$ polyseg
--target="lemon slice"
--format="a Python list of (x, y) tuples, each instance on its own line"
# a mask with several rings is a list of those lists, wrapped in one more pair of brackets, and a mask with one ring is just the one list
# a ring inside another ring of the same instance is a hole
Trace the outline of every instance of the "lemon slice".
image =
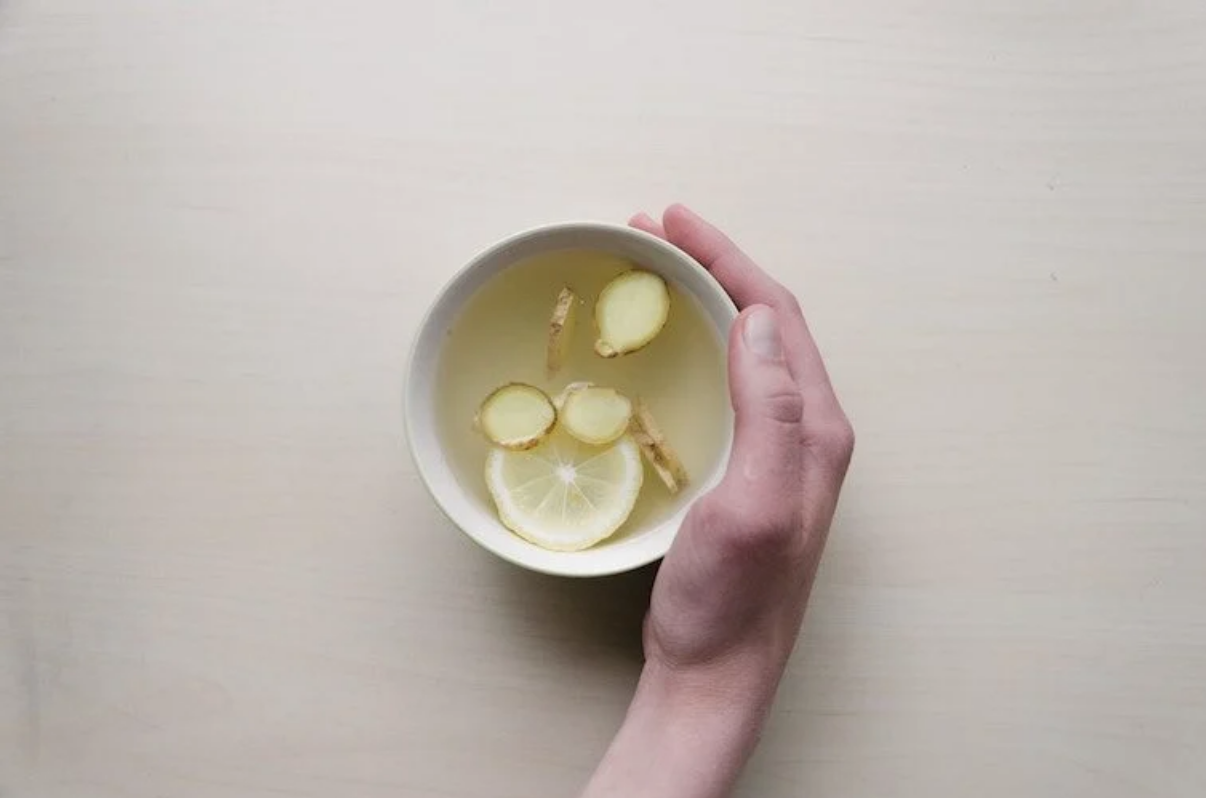
[(560, 551), (576, 551), (590, 547), (614, 534), (632, 512), (642, 486), (643, 470), (640, 448), (628, 434), (606, 447), (590, 446), (558, 431), (530, 451), (516, 451), (497, 448), (491, 451), (486, 463), (486, 480), (502, 521), (514, 533), (543, 548)]

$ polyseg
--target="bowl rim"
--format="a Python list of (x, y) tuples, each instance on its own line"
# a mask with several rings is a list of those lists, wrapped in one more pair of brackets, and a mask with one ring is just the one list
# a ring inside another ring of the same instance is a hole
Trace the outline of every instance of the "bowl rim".
[[(420, 348), (439, 310), (452, 290), (470, 275), (509, 249), (528, 240), (561, 234), (592, 233), (625, 237), (662, 251), (665, 256), (678, 260), (694, 275), (699, 284), (683, 286), (699, 301), (704, 302), (700, 289), (704, 288), (720, 301), (727, 326), (737, 319), (738, 310), (732, 299), (712, 274), (690, 255), (667, 241), (644, 231), (622, 224), (588, 220), (572, 220), (536, 225), (511, 234), (481, 249), (441, 285), (429, 302), (412, 336), (403, 374), (402, 396), (404, 431), (411, 460), (427, 492), (445, 518), (477, 545), (501, 559), (530, 571), (556, 576), (585, 578), (615, 575), (638, 569), (663, 558), (677, 535), (677, 527), (666, 538), (665, 546), (655, 546), (634, 558), (618, 560), (608, 557), (592, 558), (588, 554), (592, 549), (576, 552), (539, 551), (561, 566), (529, 561), (492, 545), (488, 538), (473, 531), (446, 503), (445, 480), (437, 480), (432, 462), (419, 451), (415, 408), (420, 387), (412, 377), (422, 352)], [(732, 449), (731, 408), (728, 409), (730, 429), (723, 442), (714, 472), (701, 485), (700, 496), (719, 482)], [(658, 529), (671, 524), (679, 526), (690, 507), (688, 503), (652, 529)], [(722, 348), (726, 345), (728, 327), (716, 330)], [(460, 495), (467, 491), (454, 476), (452, 490)], [(513, 263), (504, 263), (491, 272), (491, 277)], [(460, 309), (471, 293), (460, 300), (454, 312)], [(555, 555), (578, 556), (572, 561)], [(716, 328), (712, 314), (705, 313)]]

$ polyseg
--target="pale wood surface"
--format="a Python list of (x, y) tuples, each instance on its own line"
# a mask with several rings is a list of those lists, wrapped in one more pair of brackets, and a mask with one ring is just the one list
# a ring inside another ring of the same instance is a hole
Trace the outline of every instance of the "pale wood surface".
[(1206, 170), (1206, 6), (1196, 0), (875, 0), (871, 2), (357, 2), (0, 0), (0, 796), (45, 797), (572, 796), (619, 722), (639, 666), (638, 628), (650, 574), (580, 584), (524, 574), (479, 551), (441, 519), (413, 473), (402, 436), (399, 396), (405, 350), (420, 313), (440, 284), (478, 248), (519, 227), (562, 218), (617, 219), (682, 198), (722, 223), (801, 295), (861, 437), (855, 466), (800, 648), (742, 796), (1194, 796), (1206, 794)]

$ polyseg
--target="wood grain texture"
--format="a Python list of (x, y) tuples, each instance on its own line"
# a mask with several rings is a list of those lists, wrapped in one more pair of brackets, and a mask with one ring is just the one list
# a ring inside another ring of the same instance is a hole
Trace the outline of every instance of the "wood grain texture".
[(444, 279), (479, 248), (520, 227), (568, 217), (616, 219), (681, 198), (717, 220), (801, 296), (861, 438), (855, 464), (800, 647), (742, 796), (1198, 797), (1206, 793), (1206, 69), (1206, 6), (1193, 0), (871, 0), (864, 2), (485, 3), (0, 0), (0, 796), (18, 798), (574, 795), (622, 716), (639, 664), (638, 631), (651, 574), (584, 583), (527, 575), (490, 558), (449, 527), (426, 496), (407, 457), (399, 414), (403, 358), (420, 313)]

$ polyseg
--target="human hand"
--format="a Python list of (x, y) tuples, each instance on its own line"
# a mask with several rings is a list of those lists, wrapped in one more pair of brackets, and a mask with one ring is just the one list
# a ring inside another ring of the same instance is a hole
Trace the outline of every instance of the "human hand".
[(763, 271), (719, 231), (682, 206), (672, 206), (661, 225), (644, 216), (634, 217), (633, 225), (669, 240), (702, 263), (729, 293), (742, 311), (731, 333), (729, 347), (729, 383), (736, 420), (734, 447), (723, 482), (693, 506), (658, 574), (644, 634), (647, 661), (675, 673), (693, 672), (692, 678), (723, 677), (723, 682), (764, 693), (776, 683), (795, 640), (853, 447), (853, 432), (833, 392), (824, 364), (795, 297)]
[(719, 281), (741, 310), (729, 340), (729, 382), (736, 423), (732, 454), (722, 483), (693, 506), (658, 572), (644, 631), (646, 666), (627, 720), (587, 791), (587, 795), (721, 796), (727, 793), (756, 740), (797, 637), (808, 598), (853, 449), (854, 433), (839, 403), (796, 298), (749, 259), (730, 239), (684, 206), (670, 206), (660, 223), (643, 214), (633, 218), (631, 225), (668, 240), (698, 260)]

